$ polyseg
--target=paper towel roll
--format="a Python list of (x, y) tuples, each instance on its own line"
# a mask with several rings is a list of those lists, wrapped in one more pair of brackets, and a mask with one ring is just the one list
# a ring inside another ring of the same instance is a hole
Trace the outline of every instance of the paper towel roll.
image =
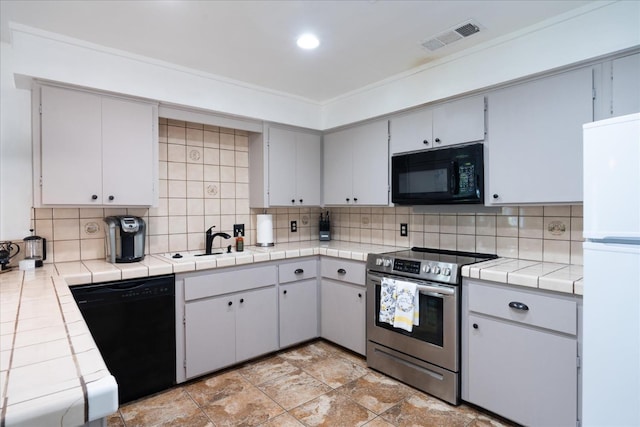
[(256, 246), (274, 246), (273, 239), (273, 222), (271, 214), (257, 214), (257, 237)]

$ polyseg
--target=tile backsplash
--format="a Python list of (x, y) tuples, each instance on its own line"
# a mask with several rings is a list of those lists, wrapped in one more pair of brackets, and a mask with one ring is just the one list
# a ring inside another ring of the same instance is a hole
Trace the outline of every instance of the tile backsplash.
[[(162, 253), (204, 249), (205, 229), (215, 225), (215, 230), (232, 234), (234, 224), (245, 224), (245, 244), (256, 244), (256, 217), (263, 209), (249, 209), (249, 183), (248, 134), (244, 131), (160, 118), (159, 126), (159, 206), (150, 209), (56, 208), (34, 208), (32, 219), (36, 234), (47, 238), (48, 263), (105, 258), (104, 216), (125, 214), (143, 217), (147, 223), (147, 253)], [(333, 240), (400, 246), (424, 246), (446, 249), (494, 253), (500, 256), (552, 262), (582, 264), (582, 207), (578, 205), (566, 206), (508, 207), (496, 214), (414, 213), (410, 207), (356, 207), (330, 208)], [(320, 208), (267, 208), (267, 213), (273, 214), (275, 243), (317, 240)], [(214, 246), (223, 247), (234, 243), (233, 239), (228, 240), (216, 239)], [(408, 224), (408, 237), (400, 237), (400, 223)], [(296, 220), (298, 232), (290, 232), (290, 222)]]

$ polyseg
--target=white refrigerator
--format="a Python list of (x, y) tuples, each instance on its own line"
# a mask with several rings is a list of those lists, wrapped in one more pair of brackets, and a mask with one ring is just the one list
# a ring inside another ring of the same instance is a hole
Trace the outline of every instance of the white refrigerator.
[(584, 263), (582, 390), (582, 426), (640, 426), (640, 113), (604, 120), (584, 125)]

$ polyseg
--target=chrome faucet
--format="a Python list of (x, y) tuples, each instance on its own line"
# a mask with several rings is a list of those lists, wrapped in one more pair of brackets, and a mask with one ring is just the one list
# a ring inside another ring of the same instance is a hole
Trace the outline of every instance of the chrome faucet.
[(212, 254), (212, 250), (213, 242), (214, 238), (218, 236), (222, 237), (225, 239), (230, 239), (231, 237), (232, 236), (227, 233), (221, 232), (212, 233), (212, 229), (216, 226), (211, 226), (206, 232), (206, 240), (205, 255), (209, 255)]

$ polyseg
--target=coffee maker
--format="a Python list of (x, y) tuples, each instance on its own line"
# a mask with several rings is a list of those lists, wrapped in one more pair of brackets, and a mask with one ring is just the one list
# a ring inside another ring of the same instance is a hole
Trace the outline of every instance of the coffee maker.
[(142, 218), (133, 216), (108, 216), (104, 220), (108, 227), (106, 243), (107, 261), (114, 263), (128, 263), (141, 261), (144, 257), (145, 247), (145, 236), (146, 226), (145, 222)]
[(33, 260), (36, 267), (43, 267), (43, 261), (46, 260), (46, 239), (36, 235), (33, 235), (34, 229), (30, 229), (32, 235), (24, 238), (23, 240), (25, 249), (24, 260)]

